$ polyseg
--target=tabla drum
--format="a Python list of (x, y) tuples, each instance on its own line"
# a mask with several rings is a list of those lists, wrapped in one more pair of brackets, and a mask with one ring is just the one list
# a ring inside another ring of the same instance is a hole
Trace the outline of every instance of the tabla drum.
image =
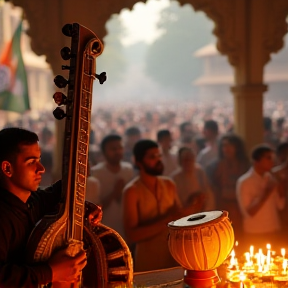
[[(207, 277), (214, 278), (211, 283), (212, 284), (218, 280), (217, 272), (214, 270), (221, 265), (233, 249), (234, 243), (234, 232), (227, 211), (209, 211), (195, 214), (173, 221), (168, 224), (169, 232), (168, 244), (170, 252), (176, 261), (187, 270), (186, 277), (190, 278), (195, 276), (196, 273), (190, 271), (197, 271), (208, 272), (199, 277)], [(194, 286), (192, 287), (206, 287), (208, 286)], [(185, 281), (188, 285), (192, 284)], [(212, 275), (209, 271), (213, 271)]]

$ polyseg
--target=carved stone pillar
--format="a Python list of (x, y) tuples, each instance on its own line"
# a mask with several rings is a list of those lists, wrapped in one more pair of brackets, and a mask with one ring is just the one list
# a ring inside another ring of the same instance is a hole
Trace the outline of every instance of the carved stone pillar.
[(252, 148), (257, 144), (263, 143), (263, 112), (262, 114), (263, 106), (263, 93), (267, 90), (267, 86), (262, 84), (256, 85), (250, 84), (242, 85), (235, 85), (231, 90), (234, 95), (234, 115), (235, 131), (245, 139), (246, 145), (248, 149), (248, 153), (250, 153)]

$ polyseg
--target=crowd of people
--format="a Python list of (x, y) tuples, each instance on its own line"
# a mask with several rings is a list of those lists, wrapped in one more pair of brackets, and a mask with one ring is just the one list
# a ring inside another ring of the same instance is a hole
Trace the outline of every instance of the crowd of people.
[[(258, 145), (248, 154), (245, 148), (245, 143), (233, 130), (231, 108), (221, 105), (201, 107), (202, 104), (170, 106), (159, 105), (117, 109), (112, 107), (107, 110), (99, 108), (97, 114), (92, 117), (89, 158), (89, 171), (87, 181), (86, 200), (101, 206), (103, 210), (103, 223), (118, 232), (128, 243), (134, 259), (135, 271), (145, 271), (171, 267), (178, 265), (171, 256), (167, 244), (167, 223), (185, 216), (200, 212), (215, 210), (227, 210), (237, 239), (245, 252), (247, 245), (264, 246), (268, 241), (283, 248), (287, 242), (288, 221), (287, 217), (288, 173), (288, 147), (285, 118), (285, 105), (280, 103), (274, 105), (270, 103), (267, 107), (272, 116), (263, 118), (264, 133), (263, 142)], [(39, 176), (44, 176), (43, 164), (49, 172), (53, 164), (51, 152), (55, 141), (49, 125), (37, 123), (31, 120), (30, 124), (34, 127), (34, 131), (40, 128), (39, 135), (39, 143), (41, 147), (41, 165), (39, 147), (34, 143), (38, 141), (32, 134), (33, 140), (18, 142), (22, 145), (34, 145), (34, 160)], [(23, 187), (28, 191), (33, 189), (12, 177), (14, 162), (0, 155), (2, 163), (1, 178), (5, 180), (4, 190), (15, 189), (20, 185), (24, 202), (28, 201), (28, 194), (23, 196)], [(51, 271), (44, 265), (40, 274), (45, 272), (45, 277), (51, 280)], [(37, 279), (37, 272), (23, 269), (23, 273), (28, 273)], [(58, 271), (53, 257), (48, 266)], [(80, 269), (84, 264), (83, 255), (79, 255), (81, 261)], [(14, 149), (19, 155), (25, 151)], [(54, 121), (49, 117), (44, 115), (48, 121)], [(55, 255), (58, 260), (61, 255)]]
[[(269, 118), (264, 117), (262, 124), (266, 127), (262, 142), (248, 155), (245, 149), (245, 144), (241, 138), (231, 131), (220, 135), (218, 123), (214, 120), (205, 120), (202, 138), (195, 138), (195, 133), (190, 122), (184, 122), (179, 125), (180, 138), (177, 142), (173, 140), (173, 135), (169, 129), (160, 129), (156, 134), (156, 141), (142, 137), (140, 129), (134, 126), (127, 129), (122, 137), (117, 134), (108, 134), (101, 140), (101, 151), (103, 159), (91, 168), (91, 174), (99, 183), (97, 191), (87, 191), (87, 197), (93, 201), (92, 196), (97, 194), (98, 204), (103, 205), (103, 223), (119, 232), (122, 236), (132, 247), (135, 259), (135, 271), (143, 271), (170, 267), (176, 264), (168, 259), (170, 255), (163, 247), (167, 247), (167, 223), (190, 214), (213, 210), (227, 210), (234, 229), (236, 240), (241, 243), (244, 252), (251, 243), (261, 248), (268, 240), (276, 246), (284, 246), (286, 241), (287, 219), (286, 198), (288, 190), (288, 142), (277, 142), (274, 133), (268, 133), (271, 122)], [(123, 217), (115, 217), (119, 212)]]

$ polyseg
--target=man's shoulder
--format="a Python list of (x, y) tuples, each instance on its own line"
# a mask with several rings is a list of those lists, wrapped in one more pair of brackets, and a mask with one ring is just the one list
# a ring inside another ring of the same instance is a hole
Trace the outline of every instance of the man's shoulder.
[(101, 162), (95, 165), (96, 166), (91, 167), (91, 173), (94, 172), (100, 171), (105, 169), (106, 168), (105, 163), (106, 162)]
[(99, 185), (99, 180), (96, 178), (92, 176), (88, 176), (87, 179), (87, 184), (90, 183), (93, 185), (94, 184)]
[(248, 171), (238, 178), (237, 183), (238, 185), (251, 182), (252, 180), (253, 182), (253, 171), (254, 170), (250, 169)]
[(133, 172), (133, 167), (131, 163), (125, 161), (121, 161), (120, 165), (121, 163), (121, 168), (124, 170), (132, 170)]
[(171, 187), (175, 187), (175, 183), (170, 177), (166, 176), (157, 176), (158, 180), (159, 180), (164, 184)]
[(273, 167), (271, 171), (272, 171), (272, 174), (277, 175), (282, 174), (286, 172), (287, 172), (287, 167), (286, 167), (287, 165), (282, 164), (274, 167)]
[(9, 205), (0, 199), (0, 236), (3, 231), (6, 236), (10, 235), (15, 228), (15, 224), (18, 220), (19, 221), (18, 215), (15, 215), (15, 213), (17, 213), (13, 206)]
[(123, 193), (129, 193), (126, 191), (131, 191), (138, 190), (138, 186), (140, 182), (140, 180), (139, 176), (137, 176), (126, 184), (123, 190)]
[(205, 156), (207, 154), (212, 150), (211, 147), (212, 146), (206, 146), (206, 147), (200, 150), (198, 156), (201, 157)]

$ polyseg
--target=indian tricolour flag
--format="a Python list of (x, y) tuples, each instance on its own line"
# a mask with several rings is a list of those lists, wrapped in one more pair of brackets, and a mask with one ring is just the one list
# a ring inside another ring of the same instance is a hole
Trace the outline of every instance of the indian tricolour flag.
[(20, 22), (13, 36), (12, 40), (8, 43), (6, 45), (0, 56), (0, 110), (12, 111), (22, 113), (30, 109), (29, 101), (27, 80), (26, 73), (20, 47), (20, 42), (22, 30), (22, 22)]

